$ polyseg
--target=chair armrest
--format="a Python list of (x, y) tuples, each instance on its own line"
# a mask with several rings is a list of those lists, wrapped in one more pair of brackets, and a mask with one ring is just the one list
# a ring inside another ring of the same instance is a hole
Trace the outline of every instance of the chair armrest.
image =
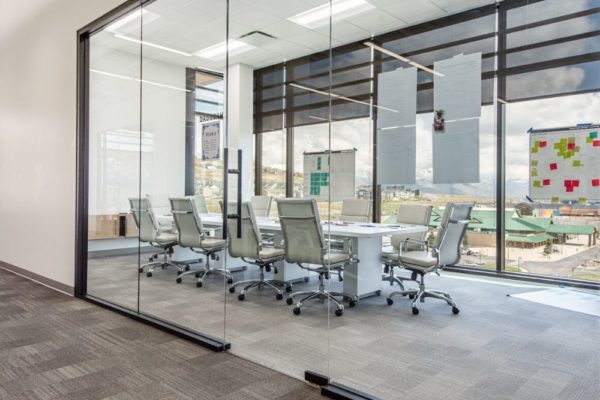
[(404, 252), (408, 251), (408, 243), (420, 245), (422, 250), (423, 249), (428, 250), (429, 248), (427, 240), (417, 240), (408, 238), (403, 241), (401, 246), (399, 246), (398, 251), (398, 255), (401, 255), (402, 252)]
[(214, 232), (222, 231), (223, 228), (221, 227), (216, 227), (214, 228), (203, 228), (202, 234), (206, 237), (214, 237)]
[[(357, 262), (354, 257), (353, 244), (352, 238), (346, 237), (348, 238), (332, 239), (325, 239), (326, 243), (333, 244), (331, 243), (338, 244), (342, 244), (343, 248), (347, 248), (348, 250), (348, 254), (351, 260), (355, 262)], [(323, 251), (323, 252), (327, 253), (327, 249), (326, 247)]]

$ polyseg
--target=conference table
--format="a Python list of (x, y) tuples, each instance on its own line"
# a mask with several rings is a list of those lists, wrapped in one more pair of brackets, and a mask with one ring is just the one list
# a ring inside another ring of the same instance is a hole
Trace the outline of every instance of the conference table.
[[(356, 260), (345, 267), (343, 277), (343, 293), (357, 299), (379, 294), (382, 286), (382, 278), (381, 257), (383, 245), (383, 237), (398, 234), (422, 233), (428, 231), (426, 226), (399, 224), (392, 225), (373, 223), (359, 223), (332, 221), (321, 221), (322, 228), (325, 238), (350, 240), (352, 249)], [(285, 262), (282, 268), (278, 268), (275, 279), (286, 281), (293, 281), (307, 276), (307, 272), (294, 264)], [(257, 217), (256, 222), (260, 231), (267, 233), (280, 233), (281, 227), (277, 219), (268, 217)], [(222, 228), (222, 214), (200, 214), (203, 226), (210, 228)], [(172, 216), (163, 215), (159, 217), (161, 224), (168, 223), (169, 218), (172, 224)]]

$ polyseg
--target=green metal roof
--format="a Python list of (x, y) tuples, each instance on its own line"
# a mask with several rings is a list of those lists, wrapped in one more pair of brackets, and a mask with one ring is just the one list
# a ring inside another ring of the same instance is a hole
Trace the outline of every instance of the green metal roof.
[(594, 232), (594, 227), (590, 225), (565, 224), (560, 223), (556, 223), (548, 226), (547, 232), (552, 233), (558, 234), (579, 235), (592, 235)]
[(525, 236), (513, 235), (509, 235), (505, 238), (507, 242), (515, 242), (535, 244), (543, 243), (549, 240), (553, 240), (553, 237), (547, 234), (542, 234), (538, 235), (529, 235)]
[[(594, 233), (594, 227), (589, 225), (565, 224), (553, 222), (551, 218), (547, 218), (528, 216), (520, 216), (515, 210), (508, 210), (504, 212), (506, 232), (513, 233), (507, 240), (536, 243), (553, 238), (546, 233), (560, 234), (581, 235), (590, 235)], [(471, 221), (468, 227), (469, 230), (496, 231), (496, 210), (489, 210), (473, 209), (471, 213)], [(429, 226), (435, 228), (439, 227), (444, 210), (444, 208), (433, 208), (431, 216)], [(391, 215), (383, 222), (388, 223), (395, 223), (395, 215)], [(513, 235), (516, 233), (529, 234), (529, 236), (521, 235)], [(525, 238), (535, 238), (533, 239), (523, 239)]]
[[(541, 233), (545, 231), (547, 226), (551, 225), (551, 220), (546, 218), (526, 217), (519, 216), (517, 212), (508, 209), (505, 213), (505, 226), (507, 231), (514, 232), (518, 232)], [(473, 209), (471, 213), (471, 221), (469, 225), (469, 230), (479, 229), (483, 231), (496, 231), (496, 210), (483, 210)], [(430, 225), (435, 227), (439, 226), (444, 210), (443, 208), (434, 208), (430, 221)]]

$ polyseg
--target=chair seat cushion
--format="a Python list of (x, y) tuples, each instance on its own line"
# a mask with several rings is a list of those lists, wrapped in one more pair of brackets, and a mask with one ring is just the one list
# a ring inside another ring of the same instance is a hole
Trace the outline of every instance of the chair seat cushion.
[(284, 254), (284, 249), (282, 249), (271, 247), (265, 247), (260, 251), (259, 256), (259, 258), (263, 261), (267, 261), (274, 260), (278, 258), (283, 258)]
[(348, 261), (350, 260), (350, 255), (346, 253), (342, 253), (331, 252), (327, 253), (323, 256), (323, 261), (325, 265), (332, 265)]
[(162, 232), (156, 238), (156, 242), (161, 245), (174, 244), (178, 243), (178, 235), (174, 233), (170, 233)]
[(226, 241), (222, 239), (210, 238), (206, 238), (201, 241), (201, 247), (205, 249), (212, 249), (216, 248), (225, 247), (226, 243)]
[(437, 259), (431, 255), (431, 253), (424, 251), (410, 251), (402, 253), (399, 257), (396, 253), (394, 256), (399, 263), (408, 267), (422, 267), (422, 269), (427, 269), (436, 265)]

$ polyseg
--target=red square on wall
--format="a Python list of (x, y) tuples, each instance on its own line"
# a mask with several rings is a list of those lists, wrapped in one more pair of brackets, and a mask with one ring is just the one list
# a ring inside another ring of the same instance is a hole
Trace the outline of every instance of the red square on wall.
[(593, 142), (593, 146), (596, 147), (600, 147), (600, 140), (594, 140)]
[(573, 150), (575, 147), (575, 143), (569, 143), (568, 142), (567, 147), (569, 150)]
[(594, 179), (592, 179), (592, 186), (597, 187), (599, 187), (600, 185), (600, 179), (598, 178)]
[(557, 168), (557, 163), (550, 163), (549, 168), (550, 166), (550, 170), (556, 170)]
[(543, 185), (546, 186), (550, 185), (550, 179), (543, 179)]
[(547, 141), (540, 141), (539, 146), (541, 148), (546, 147), (547, 145)]
[(579, 187), (579, 180), (573, 180), (572, 183), (573, 187)]
[(565, 180), (564, 182), (564, 186), (567, 187), (572, 187), (573, 185), (572, 180)]

